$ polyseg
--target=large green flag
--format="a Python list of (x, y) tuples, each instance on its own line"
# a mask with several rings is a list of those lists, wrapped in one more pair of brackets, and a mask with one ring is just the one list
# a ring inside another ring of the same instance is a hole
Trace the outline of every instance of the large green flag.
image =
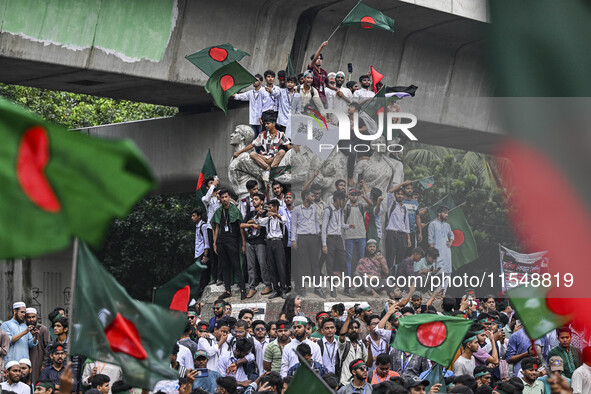
[(559, 299), (551, 299), (547, 298), (548, 289), (544, 287), (536, 287), (523, 285), (510, 289), (507, 293), (513, 306), (517, 312), (522, 323), (526, 331), (531, 338), (537, 339), (554, 329), (563, 326), (571, 320), (571, 316), (565, 315), (560, 315), (551, 311), (548, 303), (555, 301), (559, 303), (567, 303), (571, 300)]
[(450, 365), (461, 342), (472, 323), (471, 321), (457, 317), (443, 316), (431, 314), (419, 314), (406, 317), (399, 319), (399, 326), (393, 346), (396, 349), (421, 356), (436, 362), (444, 366)]
[(446, 196), (429, 207), (428, 208), (428, 212), (431, 220), (435, 220), (437, 217), (437, 208), (440, 206), (445, 206), (449, 208), (450, 210), (456, 207), (454, 200), (451, 196), (452, 195), (448, 195)]
[(426, 393), (436, 384), (441, 384), (438, 392), (443, 393), (447, 392), (448, 386), (445, 382), (443, 371), (443, 366), (439, 364), (434, 364), (431, 368), (427, 374), (423, 379), (429, 381), (429, 385), (425, 389)]
[(451, 247), (452, 261), (453, 269), (456, 270), (464, 265), (468, 264), (475, 260), (478, 256), (476, 244), (473, 234), (461, 207), (457, 207), (449, 211), (449, 215), (447, 221), (451, 228), (454, 235), (454, 240)]
[(394, 32), (394, 20), (381, 12), (364, 4), (360, 1), (349, 13), (341, 23), (342, 26), (354, 26), (369, 29), (376, 28)]
[(296, 353), (299, 359), (300, 365), (297, 369), (293, 378), (285, 394), (315, 393), (313, 394), (336, 394), (324, 381), (324, 380), (313, 371), (303, 357)]
[(215, 71), (206, 83), (205, 90), (211, 95), (216, 106), (217, 106), (225, 112), (227, 112), (227, 104), (229, 97), (255, 82), (256, 78), (235, 61), (234, 61)]
[(425, 177), (418, 180), (416, 181), (418, 182), (420, 187), (424, 190), (428, 190), (432, 188), (434, 184), (434, 177), (432, 176), (428, 176), (430, 177)]
[(80, 355), (115, 364), (122, 368), (124, 382), (133, 386), (151, 390), (159, 380), (178, 379), (178, 372), (170, 368), (170, 355), (175, 344), (186, 325), (186, 314), (167, 310), (159, 306), (134, 300), (129, 296), (124, 288), (103, 267), (85, 244), (81, 242), (79, 246), (73, 309), (70, 341), (71, 355)]
[(207, 192), (207, 184), (205, 184), (205, 179), (217, 175), (217, 173), (209, 148), (207, 154), (207, 155), (198, 178), (198, 181), (196, 187), (196, 193), (197, 203), (199, 206), (203, 206), (202, 197), (204, 197)]
[(185, 58), (200, 69), (206, 74), (210, 76), (219, 68), (233, 61), (239, 61), (245, 56), (250, 56), (248, 53), (234, 48), (231, 44), (227, 43), (228, 44), (219, 45), (206, 48), (187, 56)]
[(31, 257), (63, 249), (70, 243), (73, 235), (93, 245), (98, 245), (114, 217), (124, 217), (140, 198), (155, 186), (155, 180), (143, 156), (130, 140), (119, 141), (94, 138), (45, 121), (17, 105), (0, 98), (0, 184), (2, 188), (0, 215), (0, 258)]
[[(176, 295), (188, 285), (190, 288), (190, 295), (189, 299), (193, 298), (197, 299), (201, 276), (206, 267), (198, 262), (194, 262), (186, 269), (162, 286), (156, 290), (155, 294), (154, 303), (167, 308), (171, 308), (171, 304)], [(185, 310), (188, 305), (184, 305)]]

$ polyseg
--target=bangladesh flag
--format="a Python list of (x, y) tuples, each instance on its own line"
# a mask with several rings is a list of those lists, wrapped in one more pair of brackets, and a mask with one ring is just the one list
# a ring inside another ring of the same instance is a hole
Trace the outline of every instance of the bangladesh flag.
[(217, 106), (225, 112), (227, 112), (227, 104), (229, 97), (255, 82), (256, 78), (235, 61), (233, 61), (215, 71), (210, 77), (206, 84), (205, 89), (212, 97), (215, 104)]
[(205, 183), (205, 179), (218, 175), (213, 161), (211, 155), (209, 148), (201, 171), (199, 175), (198, 180), (196, 187), (196, 196), (198, 203), (198, 205), (203, 206), (202, 197), (208, 192), (207, 185)]
[(443, 370), (443, 366), (439, 364), (434, 364), (431, 368), (427, 374), (423, 379), (430, 381), (427, 387), (424, 388), (427, 393), (435, 384), (441, 384), (438, 392), (443, 393), (447, 393), (448, 386), (445, 382)]
[(159, 380), (178, 379), (178, 372), (170, 368), (170, 354), (176, 342), (186, 325), (186, 315), (168, 310), (156, 305), (137, 301), (131, 298), (123, 287), (104, 268), (84, 243), (80, 242), (77, 265), (75, 276), (76, 280), (70, 342), (72, 355), (79, 355), (114, 364), (122, 368), (124, 382), (135, 387), (151, 390)]
[(445, 366), (449, 366), (466, 333), (471, 325), (472, 321), (456, 317), (444, 316), (429, 314), (419, 314), (406, 317), (399, 319), (399, 326), (393, 347), (398, 350), (409, 352), (421, 356)]
[(373, 66), (370, 66), (372, 82), (374, 93), (378, 93), (377, 84), (383, 79), (383, 75), (373, 68)]
[(443, 198), (428, 208), (428, 212), (431, 220), (435, 220), (437, 217), (437, 208), (440, 206), (447, 206), (450, 210), (456, 207), (454, 200), (451, 196), (452, 195), (448, 195)]
[(548, 298), (548, 289), (544, 287), (536, 287), (523, 285), (510, 289), (507, 293), (513, 306), (516, 310), (523, 325), (530, 338), (537, 339), (549, 332), (568, 323), (573, 318), (568, 314), (563, 314), (560, 304), (568, 303), (572, 300), (566, 300), (558, 298)]
[(219, 45), (206, 48), (187, 56), (185, 58), (200, 69), (206, 74), (210, 76), (218, 69), (223, 66), (228, 64), (233, 61), (239, 61), (245, 56), (250, 56), (248, 53), (234, 48), (231, 44), (227, 43), (228, 44)]
[(300, 354), (296, 352), (300, 363), (300, 365), (296, 371), (286, 393), (289, 394), (312, 393), (317, 394), (335, 394), (335, 391), (332, 390), (317, 373), (312, 370), (307, 362)]
[(394, 20), (381, 12), (366, 5), (360, 1), (355, 7), (353, 7), (343, 21), (341, 22), (341, 26), (354, 26), (369, 29), (377, 28), (389, 31), (393, 33), (394, 31)]
[[(198, 299), (198, 293), (201, 276), (206, 267), (198, 262), (194, 262), (185, 270), (176, 276), (168, 282), (156, 290), (155, 294), (154, 303), (167, 308), (177, 310), (187, 311), (188, 301), (192, 298)], [(187, 302), (184, 302), (185, 298)]]
[(423, 190), (427, 190), (432, 188), (434, 184), (434, 177), (432, 176), (428, 177), (425, 177), (418, 180), (420, 186)]
[(471, 229), (461, 207), (457, 207), (449, 211), (448, 222), (454, 234), (454, 240), (451, 247), (452, 263), (454, 271), (458, 269), (464, 265), (468, 264), (475, 260), (478, 256), (475, 240)]
[(155, 179), (143, 156), (130, 140), (107, 140), (88, 136), (45, 121), (13, 103), (0, 98), (0, 183), (2, 190), (0, 210), (0, 258), (32, 257), (63, 249), (70, 244), (71, 238), (75, 236), (95, 246), (100, 243), (113, 218), (124, 218), (138, 200), (156, 185)]
[(286, 174), (292, 167), (289, 165), (285, 166), (280, 166), (271, 168), (270, 173), (270, 180), (272, 180)]

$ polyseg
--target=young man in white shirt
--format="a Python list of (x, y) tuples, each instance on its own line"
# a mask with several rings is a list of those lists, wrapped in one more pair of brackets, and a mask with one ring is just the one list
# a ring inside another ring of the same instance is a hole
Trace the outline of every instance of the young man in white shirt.
[(253, 89), (249, 91), (232, 95), (232, 97), (236, 100), (249, 102), (249, 123), (255, 133), (255, 139), (262, 130), (261, 121), (262, 111), (263, 93), (262, 84), (263, 78), (259, 73), (254, 76), (258, 80), (253, 83)]

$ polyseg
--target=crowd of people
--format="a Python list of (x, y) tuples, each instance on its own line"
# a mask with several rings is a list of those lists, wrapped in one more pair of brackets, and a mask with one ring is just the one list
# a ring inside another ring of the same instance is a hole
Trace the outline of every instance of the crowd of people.
[[(188, 394), (215, 393), (285, 393), (297, 371), (305, 363), (331, 388), (340, 394), (363, 393), (425, 393), (428, 386), (429, 393), (446, 392), (441, 386), (446, 383), (448, 393), (589, 393), (591, 389), (591, 351), (585, 331), (573, 324), (552, 331), (534, 342), (529, 338), (508, 301), (488, 296), (476, 300), (471, 292), (461, 299), (443, 298), (439, 310), (433, 305), (434, 295), (424, 304), (421, 293), (411, 287), (407, 295), (397, 292), (380, 311), (374, 311), (366, 301), (345, 310), (344, 303), (335, 303), (329, 311), (320, 310), (312, 316), (302, 314), (302, 299), (298, 297), (287, 299), (281, 312), (271, 320), (255, 320), (256, 312), (251, 309), (242, 309), (236, 314), (228, 300), (218, 299), (212, 306), (213, 316), (208, 320), (201, 303), (189, 308), (186, 327), (170, 355), (170, 367), (178, 372), (179, 380), (159, 381), (151, 392)], [(0, 386), (4, 392), (20, 394), (67, 392), (98, 394), (129, 392), (133, 388), (123, 383), (125, 378), (119, 366), (78, 356), (71, 357), (71, 366), (65, 366), (70, 327), (65, 312), (60, 306), (50, 314), (51, 330), (37, 322), (38, 316), (34, 308), (27, 308), (21, 301), (13, 304), (13, 317), (2, 324), (0, 332), (0, 367), (3, 371)], [(421, 356), (397, 349), (393, 345), (401, 319), (416, 314), (434, 314), (463, 317), (473, 322), (450, 366), (442, 366)], [(438, 383), (430, 384), (428, 379), (434, 369), (440, 367), (444, 378)]]

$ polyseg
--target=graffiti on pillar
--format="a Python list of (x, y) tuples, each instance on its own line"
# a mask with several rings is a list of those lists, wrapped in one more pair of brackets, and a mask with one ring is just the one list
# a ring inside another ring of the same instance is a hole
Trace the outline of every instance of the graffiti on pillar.
[(32, 287), (31, 290), (31, 301), (30, 306), (36, 308), (37, 308), (41, 307), (41, 303), (39, 302), (38, 297), (44, 292), (37, 287)]
[(72, 293), (71, 291), (71, 287), (65, 287), (63, 291), (63, 299), (64, 307), (66, 310), (66, 312), (68, 312), (70, 308), (69, 309), (71, 302), (71, 297)]

